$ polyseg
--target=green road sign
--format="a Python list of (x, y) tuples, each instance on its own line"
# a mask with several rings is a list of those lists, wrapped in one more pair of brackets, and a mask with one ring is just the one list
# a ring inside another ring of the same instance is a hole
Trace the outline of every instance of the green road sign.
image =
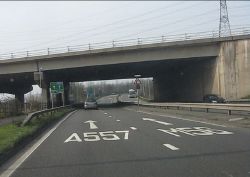
[(63, 82), (50, 82), (50, 85), (51, 93), (63, 93), (64, 91), (64, 89)]

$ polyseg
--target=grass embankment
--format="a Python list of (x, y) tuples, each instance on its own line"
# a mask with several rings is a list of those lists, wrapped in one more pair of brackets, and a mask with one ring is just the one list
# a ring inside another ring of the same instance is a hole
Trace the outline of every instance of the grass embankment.
[(52, 115), (45, 115), (31, 121), (28, 125), (24, 126), (20, 126), (22, 122), (17, 122), (1, 126), (0, 127), (0, 156), (5, 154), (6, 153), (7, 153), (17, 145), (21, 143), (25, 139), (32, 136), (41, 129), (43, 128), (50, 123), (51, 123), (61, 118), (67, 113), (73, 110), (74, 109), (68, 108), (56, 112)]

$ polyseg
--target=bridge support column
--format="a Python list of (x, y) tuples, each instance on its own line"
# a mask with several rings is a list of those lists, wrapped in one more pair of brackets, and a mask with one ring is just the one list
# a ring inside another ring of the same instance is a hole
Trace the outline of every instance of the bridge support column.
[(15, 98), (18, 102), (16, 103), (15, 110), (16, 108), (15, 112), (18, 113), (22, 112), (24, 107), (24, 93), (22, 92), (18, 92), (16, 93), (15, 94)]
[(41, 102), (42, 104), (42, 108), (45, 109), (51, 108), (51, 100), (49, 87), (49, 83), (44, 81), (42, 83), (42, 89), (41, 87), (42, 91), (42, 95), (41, 100), (42, 98)]
[(24, 103), (24, 93), (20, 92), (16, 93), (15, 94), (15, 99), (17, 99), (20, 104), (23, 105)]
[(64, 99), (65, 105), (69, 105), (69, 94), (70, 86), (69, 82), (63, 82), (64, 88)]
[(162, 74), (162, 75), (154, 77), (153, 80), (154, 97), (154, 101), (158, 102), (167, 101), (174, 101), (174, 100), (176, 96), (176, 92), (175, 85), (172, 80), (171, 77), (168, 77), (167, 74)]

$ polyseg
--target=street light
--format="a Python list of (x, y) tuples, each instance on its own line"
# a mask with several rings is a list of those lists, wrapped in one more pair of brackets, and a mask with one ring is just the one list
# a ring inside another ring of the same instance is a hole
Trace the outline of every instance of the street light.
[(41, 90), (41, 94), (40, 107), (41, 111), (43, 108), (43, 101), (42, 88), (42, 73), (43, 69), (41, 66), (39, 69), (39, 79), (40, 83), (39, 83)]

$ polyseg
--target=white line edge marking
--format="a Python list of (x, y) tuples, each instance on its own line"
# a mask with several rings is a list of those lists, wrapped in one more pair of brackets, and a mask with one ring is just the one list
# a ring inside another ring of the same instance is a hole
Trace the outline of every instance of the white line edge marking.
[[(228, 127), (226, 126), (217, 124), (204, 122), (202, 121), (192, 120), (178, 117), (174, 116), (164, 115), (160, 115), (149, 113), (150, 112), (139, 111), (139, 112), (147, 114), (157, 116), (171, 118), (183, 120), (193, 122), (201, 123), (211, 125), (222, 127)], [(138, 111), (132, 109), (126, 108), (124, 108), (124, 109), (136, 112), (138, 112)]]
[(163, 144), (164, 146), (170, 149), (176, 151), (174, 150), (178, 150), (180, 149), (170, 144)]
[(13, 174), (20, 165), (35, 151), (49, 136), (59, 127), (61, 123), (62, 123), (67, 119), (73, 114), (76, 112), (77, 112), (77, 110), (68, 114), (64, 119), (59, 122), (48, 132), (41, 138), (31, 147), (19, 158), (6, 170), (0, 175), (0, 177), (8, 177)]
[(137, 129), (136, 127), (130, 127), (130, 129), (134, 130), (138, 130)]

